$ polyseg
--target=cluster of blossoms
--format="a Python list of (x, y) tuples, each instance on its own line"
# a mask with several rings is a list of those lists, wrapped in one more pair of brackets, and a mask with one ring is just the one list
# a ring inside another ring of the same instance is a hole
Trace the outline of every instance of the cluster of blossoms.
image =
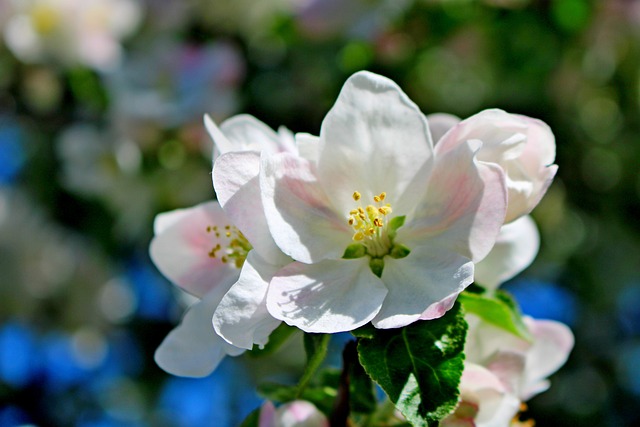
[(5, 43), (13, 53), (21, 60), (28, 63), (40, 63), (50, 61), (64, 65), (76, 65), (80, 64), (99, 70), (108, 70), (117, 66), (122, 54), (121, 39), (133, 33), (141, 18), (141, 5), (135, 0), (7, 0), (4, 6), (5, 22), (0, 19), (0, 26), (4, 26), (3, 30)]
[[(556, 173), (554, 136), (541, 121), (490, 109), (464, 120), (442, 113), (426, 117), (392, 80), (367, 72), (358, 72), (348, 79), (332, 109), (324, 119), (319, 136), (279, 129), (277, 133), (251, 116), (236, 116), (217, 126), (207, 117), (204, 122), (215, 143), (213, 177), (217, 201), (157, 216), (150, 253), (159, 270), (179, 286), (199, 299), (157, 350), (156, 360), (162, 368), (177, 375), (205, 376), (227, 355), (233, 356), (267, 343), (270, 335), (282, 322), (306, 332), (328, 334), (355, 330), (369, 323), (378, 330), (399, 329), (418, 322), (441, 318), (451, 309), (461, 293), (474, 282), (491, 292), (530, 264), (538, 251), (538, 232), (528, 213), (537, 205)], [(509, 426), (523, 402), (548, 386), (546, 378), (564, 363), (573, 344), (573, 334), (561, 323), (524, 318), (528, 337), (517, 336), (469, 312), (465, 316), (468, 328), (458, 408), (443, 420), (443, 425)]]

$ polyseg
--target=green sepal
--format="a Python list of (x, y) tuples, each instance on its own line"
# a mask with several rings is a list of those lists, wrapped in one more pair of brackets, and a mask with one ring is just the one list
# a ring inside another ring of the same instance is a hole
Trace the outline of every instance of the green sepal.
[(381, 258), (371, 258), (369, 262), (369, 266), (371, 270), (376, 276), (380, 278), (382, 275), (383, 270), (384, 266), (384, 260)]
[(486, 322), (511, 333), (527, 341), (532, 341), (533, 337), (524, 322), (518, 307), (514, 300), (504, 291), (498, 290), (491, 293), (487, 292), (477, 293), (464, 292), (460, 294), (458, 299), (462, 304), (464, 309), (467, 313), (471, 313), (479, 317)]
[(287, 325), (283, 322), (270, 334), (267, 344), (261, 349), (256, 345), (254, 345), (252, 350), (246, 353), (249, 357), (260, 357), (270, 355), (274, 353), (289, 339), (291, 335), (298, 331), (298, 328)]
[(460, 305), (456, 303), (444, 316), (438, 319), (417, 322), (401, 328), (384, 330), (376, 328), (371, 339), (369, 329), (355, 332), (360, 335), (358, 347), (359, 359), (366, 372), (382, 387), (392, 401), (412, 425), (421, 427), (436, 426), (438, 422), (452, 412), (458, 403), (459, 385), (464, 365), (464, 345), (467, 327)]
[(404, 216), (397, 216), (391, 219), (388, 224), (388, 231), (389, 235), (391, 238), (395, 237), (397, 230), (404, 225), (406, 217), (406, 216), (402, 215)]
[(389, 256), (393, 257), (391, 258), (399, 259), (404, 258), (409, 255), (411, 251), (407, 246), (400, 244), (395, 244), (392, 248), (390, 253)]
[(342, 257), (344, 259), (355, 259), (363, 257), (368, 253), (365, 246), (359, 243), (353, 243), (346, 248), (344, 253)]

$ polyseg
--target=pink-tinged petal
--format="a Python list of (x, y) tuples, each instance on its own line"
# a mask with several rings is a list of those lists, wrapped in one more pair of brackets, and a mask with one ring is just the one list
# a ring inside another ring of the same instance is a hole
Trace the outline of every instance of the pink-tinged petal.
[(351, 243), (352, 232), (347, 224), (347, 216), (334, 212), (327, 196), (319, 185), (312, 165), (305, 159), (285, 153), (262, 158), (260, 187), (262, 191), (262, 199), (266, 216), (272, 236), (282, 251), (296, 260), (306, 263), (316, 262), (323, 259), (338, 259), (342, 257), (347, 246)]
[(458, 117), (450, 114), (442, 113), (436, 113), (434, 114), (427, 115), (427, 120), (429, 124), (429, 127), (434, 144), (437, 144), (438, 142), (447, 132), (462, 120)]
[(219, 256), (215, 257), (210, 256), (210, 252), (220, 240), (213, 231), (212, 227), (216, 226), (220, 228), (231, 224), (221, 207), (215, 202), (209, 202), (189, 208), (162, 214), (162, 218), (159, 220), (161, 233), (156, 235), (150, 243), (150, 256), (156, 266), (168, 279), (188, 292), (201, 298), (211, 290), (221, 283), (236, 280), (239, 274), (239, 270), (229, 263), (223, 263)]
[(243, 114), (231, 117), (221, 124), (220, 129), (233, 145), (232, 151), (256, 151), (260, 152), (265, 151), (272, 154), (285, 151), (290, 152), (295, 152), (295, 147), (292, 136), (285, 130), (281, 130), (278, 134), (268, 126), (251, 115)]
[(354, 206), (352, 193), (359, 190), (365, 203), (370, 203), (374, 195), (386, 191), (388, 200), (399, 215), (406, 214), (415, 204), (414, 188), (423, 184), (426, 180), (433, 155), (433, 147), (426, 119), (419, 109), (394, 82), (384, 77), (367, 72), (357, 72), (346, 81), (335, 104), (324, 119), (321, 127), (318, 168), (318, 179), (327, 194), (331, 194), (331, 200), (337, 210), (347, 215)]
[(441, 317), (452, 307), (458, 294), (467, 286), (473, 282), (473, 265), (469, 259), (445, 249), (439, 248), (420, 247), (412, 251), (407, 257), (400, 259), (385, 257), (382, 279), (389, 291), (380, 310), (372, 322), (375, 327), (383, 329), (403, 327), (418, 320), (427, 320)]
[(213, 170), (213, 179), (218, 199), (228, 217), (233, 218), (234, 224), (243, 234), (262, 258), (274, 264), (284, 264), (288, 258), (280, 251), (269, 230), (262, 202), (259, 179), (260, 153), (251, 152), (234, 152), (223, 154), (216, 160)]
[(267, 295), (267, 308), (273, 316), (301, 329), (306, 332), (331, 333), (353, 330), (367, 323), (376, 315), (388, 291), (381, 280), (370, 271), (367, 257), (354, 260), (328, 260), (309, 265), (295, 262), (285, 267), (277, 273), (271, 281)]
[(217, 366), (224, 357), (228, 355), (236, 356), (242, 353), (245, 349), (240, 349), (229, 344), (216, 334), (211, 323), (211, 317), (221, 298), (220, 292), (211, 292), (201, 301), (190, 307), (182, 320), (181, 324), (171, 331), (155, 352), (155, 361), (162, 369), (174, 375), (190, 377), (203, 377), (209, 375)]
[(456, 410), (440, 424), (444, 427), (455, 427), (469, 425), (477, 427), (506, 427), (510, 425), (512, 419), (518, 412), (520, 401), (506, 390), (500, 380), (490, 370), (475, 364), (465, 362), (465, 366), (460, 383), (460, 398), (461, 402)]
[(275, 273), (279, 270), (281, 266), (271, 264), (261, 259), (255, 251), (251, 251), (244, 264), (239, 279), (222, 299), (213, 316), (213, 324), (217, 333), (229, 343), (241, 348), (250, 349), (256, 344), (262, 347), (267, 343), (270, 334), (281, 322), (272, 317), (267, 310), (266, 303), (266, 296), (269, 282)]
[[(524, 148), (522, 144), (526, 140), (527, 124), (519, 116), (497, 109), (488, 109), (474, 115), (462, 121), (450, 129), (438, 142), (440, 153), (444, 153), (469, 140), (482, 140), (484, 152), (482, 156), (498, 156), (506, 149), (498, 147), (507, 141), (507, 149), (517, 148), (521, 152)], [(482, 160), (488, 160), (483, 157)], [(495, 162), (496, 158), (491, 160)]]
[(534, 221), (530, 216), (524, 216), (502, 227), (496, 241), (495, 245), (487, 256), (475, 266), (475, 282), (489, 289), (495, 289), (502, 283), (510, 279), (528, 267), (535, 258), (538, 252), (540, 241), (538, 230)]
[(574, 344), (574, 337), (570, 329), (565, 325), (559, 322), (548, 320), (536, 320), (529, 318), (525, 318), (526, 323), (534, 337), (534, 342), (532, 348), (527, 352), (526, 359), (526, 376), (524, 380), (524, 387), (521, 393), (521, 397), (525, 400), (542, 391), (546, 390), (549, 382), (544, 379), (557, 370), (565, 363)]
[(517, 395), (522, 386), (521, 382), (526, 368), (526, 354), (522, 352), (505, 350), (494, 354), (491, 358), (486, 361), (484, 365), (488, 369), (502, 382), (510, 393)]
[(214, 162), (220, 154), (229, 152), (234, 151), (234, 145), (223, 133), (220, 129), (211, 118), (208, 114), (205, 114), (204, 119), (205, 128), (214, 142), (213, 157)]
[(538, 203), (546, 191), (557, 171), (557, 166), (552, 165), (555, 158), (555, 139), (550, 129), (544, 122), (524, 116), (507, 113), (501, 110), (494, 109), (481, 112), (461, 122), (444, 135), (438, 146), (443, 153), (468, 140), (477, 139), (483, 141), (483, 146), (478, 155), (479, 160), (498, 164), (506, 171), (509, 194), (509, 202), (505, 222), (510, 222), (521, 216), (529, 213)]
[[(408, 223), (398, 231), (397, 240), (411, 248), (421, 245), (433, 245), (435, 241), (464, 256), (471, 258), (474, 262), (484, 258), (492, 247), (503, 223), (507, 198), (503, 170), (496, 165), (479, 162), (474, 157), (479, 145), (471, 141), (459, 145), (439, 156), (434, 168), (421, 203)], [(439, 154), (439, 144), (435, 152)]]
[(296, 400), (285, 404), (278, 408), (275, 415), (276, 423), (275, 425), (279, 427), (329, 427), (329, 422), (325, 415), (320, 411), (310, 402), (300, 400)]
[(260, 411), (258, 423), (258, 427), (276, 427), (276, 409), (274, 404), (270, 401), (266, 401), (262, 406)]

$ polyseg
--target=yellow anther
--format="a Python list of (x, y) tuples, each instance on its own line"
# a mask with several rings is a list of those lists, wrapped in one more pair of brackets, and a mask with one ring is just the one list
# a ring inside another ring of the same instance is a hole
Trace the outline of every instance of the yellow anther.
[(373, 222), (374, 225), (378, 227), (382, 227), (383, 225), (383, 223), (381, 219), (379, 218), (375, 218)]
[(353, 235), (353, 240), (358, 241), (362, 241), (365, 237), (364, 232), (363, 234), (360, 230)]
[(212, 231), (212, 227), (211, 226), (207, 226), (206, 229), (207, 233), (211, 232)]
[(230, 231), (226, 231), (225, 233), (226, 237), (231, 237), (231, 233)]
[(356, 209), (354, 209), (350, 211), (349, 214), (352, 215), (358, 214), (360, 212)]
[(365, 217), (364, 213), (360, 213), (358, 216), (360, 219), (364, 221), (365, 219), (366, 221), (366, 215)]
[(359, 201), (361, 199), (361, 195), (358, 191), (354, 191), (354, 192), (352, 196), (355, 201)]
[(372, 205), (367, 205), (366, 210), (366, 212), (369, 214), (373, 214), (371, 213), (375, 212), (376, 208)]
[(383, 215), (387, 215), (391, 213), (392, 211), (391, 207), (387, 206), (383, 206), (379, 208), (378, 207), (378, 212)]
[(366, 234), (370, 236), (374, 234), (375, 234), (375, 229), (373, 228), (368, 228), (370, 229), (367, 229), (366, 233), (368, 233)]
[(355, 221), (356, 220), (352, 217), (350, 217), (348, 221), (349, 225), (352, 226), (354, 225)]
[(380, 193), (378, 197), (381, 200), (379, 201), (384, 201), (386, 197), (386, 192), (381, 192), (383, 193)]
[(374, 196), (374, 198), (373, 198), (376, 203), (379, 203), (381, 200), (379, 196)]
[(224, 255), (221, 259), (222, 264), (223, 263), (227, 263), (228, 261), (227, 257), (225, 256)]

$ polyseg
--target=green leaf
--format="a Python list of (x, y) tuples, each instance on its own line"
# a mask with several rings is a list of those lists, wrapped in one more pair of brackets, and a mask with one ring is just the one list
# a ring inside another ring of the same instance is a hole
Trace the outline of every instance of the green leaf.
[(267, 344), (261, 349), (256, 345), (254, 345), (253, 349), (246, 353), (251, 357), (260, 357), (270, 355), (277, 351), (289, 338), (294, 333), (299, 330), (297, 328), (287, 325), (283, 321), (270, 335)]
[(328, 372), (324, 372), (320, 380), (318, 385), (307, 387), (298, 397), (298, 387), (291, 385), (285, 385), (269, 382), (258, 385), (257, 390), (260, 395), (268, 400), (279, 403), (286, 403), (298, 399), (302, 399), (311, 402), (319, 409), (326, 414), (331, 413), (337, 393), (339, 372), (332, 372), (333, 375), (329, 375)]
[(329, 334), (304, 333), (304, 345), (307, 357), (307, 363), (303, 374), (298, 385), (297, 397), (300, 397), (302, 393), (324, 360), (326, 356), (331, 335)]
[(359, 243), (353, 243), (348, 246), (345, 251), (342, 257), (344, 259), (355, 259), (360, 258), (366, 255), (366, 247)]
[(464, 353), (463, 354), (467, 325), (460, 307), (457, 302), (443, 317), (433, 320), (416, 322), (403, 328), (383, 330), (377, 330), (372, 338), (367, 338), (369, 330), (359, 339), (358, 350), (360, 361), (366, 371), (383, 389), (410, 423), (415, 426), (435, 426), (456, 407), (459, 393), (458, 388), (463, 369)]
[(354, 355), (354, 363), (351, 363), (349, 367), (349, 386), (350, 406), (351, 412), (370, 414), (376, 410), (377, 406), (377, 400), (374, 391), (373, 382), (362, 366)]
[(249, 414), (241, 424), (240, 427), (258, 427), (259, 425), (259, 420), (261, 408), (257, 408)]
[(498, 290), (491, 294), (487, 292), (481, 293), (475, 293), (463, 292), (458, 299), (462, 304), (465, 311), (476, 315), (488, 323), (498, 327), (528, 341), (532, 341), (532, 336), (523, 321), (522, 316), (514, 300), (508, 294), (503, 291)]

